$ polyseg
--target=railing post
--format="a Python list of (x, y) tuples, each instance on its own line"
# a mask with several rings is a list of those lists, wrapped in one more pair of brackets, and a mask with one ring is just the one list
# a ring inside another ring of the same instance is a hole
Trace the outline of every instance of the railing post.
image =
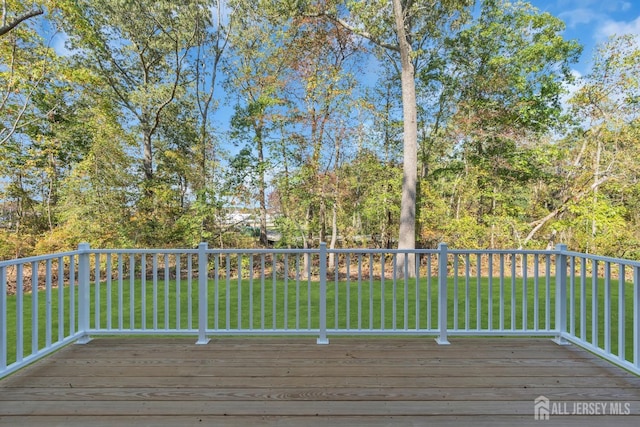
[(78, 323), (79, 321), (78, 331), (82, 333), (81, 337), (77, 340), (77, 344), (85, 344), (92, 340), (89, 335), (90, 325), (90, 245), (87, 243), (80, 243), (78, 247), (79, 254), (78, 275), (78, 290), (79, 294), (78, 303)]
[(7, 367), (7, 356), (8, 352), (7, 343), (7, 297), (6, 295), (7, 291), (6, 286), (7, 280), (6, 267), (0, 267), (0, 377), (2, 371)]
[(555, 263), (556, 277), (556, 311), (555, 328), (557, 332), (556, 338), (553, 341), (560, 345), (566, 345), (570, 343), (563, 337), (567, 332), (567, 262), (567, 257), (565, 253), (568, 247), (564, 244), (558, 244), (556, 247)]
[(633, 276), (633, 311), (634, 315), (633, 328), (633, 363), (637, 370), (640, 370), (640, 325), (639, 321), (640, 317), (640, 267), (635, 266)]
[(319, 293), (320, 291), (319, 300), (319, 336), (317, 340), (317, 344), (328, 344), (329, 342), (327, 336), (327, 290), (326, 286), (327, 270), (327, 250), (325, 242), (321, 242), (319, 252), (319, 265), (320, 285)]
[(198, 338), (197, 345), (205, 345), (210, 341), (207, 337), (206, 334), (208, 315), (208, 256), (207, 252), (209, 243), (203, 242), (199, 244), (198, 251), (198, 332)]
[(447, 322), (448, 318), (447, 303), (448, 271), (448, 249), (446, 243), (440, 243), (438, 247), (439, 252), (438, 259), (438, 319), (439, 335), (436, 339), (436, 342), (441, 345), (446, 345), (450, 344), (447, 335)]

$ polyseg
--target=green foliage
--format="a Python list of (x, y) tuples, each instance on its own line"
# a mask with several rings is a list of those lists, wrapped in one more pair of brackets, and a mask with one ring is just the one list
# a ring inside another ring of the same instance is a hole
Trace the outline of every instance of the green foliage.
[[(266, 245), (266, 224), (258, 236), (223, 219), (232, 211), (250, 213), (257, 219), (272, 218), (280, 247), (312, 246), (334, 235), (338, 244), (389, 247), (398, 244), (403, 180), (403, 112), (394, 14), (391, 1), (291, 1), (207, 0), (136, 2), (131, 0), (85, 1), (51, 0), (32, 2), (8, 1), (8, 17), (44, 5), (44, 14), (24, 22), (0, 38), (0, 257), (6, 258), (75, 248), (83, 240), (94, 246), (196, 246), (201, 240), (220, 247)], [(596, 52), (590, 73), (576, 80), (569, 71), (581, 48), (562, 36), (563, 22), (522, 2), (483, 0), (476, 15), (470, 15), (471, 0), (403, 2), (415, 75), (418, 136), (417, 246), (434, 247), (443, 240), (453, 247), (549, 247), (561, 241), (573, 248), (603, 254), (637, 256), (640, 252), (640, 124), (640, 52), (637, 35), (607, 40)], [(64, 29), (69, 39), (63, 56), (48, 46), (48, 27)], [(577, 88), (567, 107), (561, 104), (568, 82)], [(235, 112), (227, 117), (213, 115), (221, 104)], [(373, 72), (379, 79), (369, 86)]]

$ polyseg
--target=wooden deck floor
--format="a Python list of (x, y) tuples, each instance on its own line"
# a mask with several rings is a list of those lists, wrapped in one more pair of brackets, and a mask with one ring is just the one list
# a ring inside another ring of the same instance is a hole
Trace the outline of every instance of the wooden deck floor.
[[(229, 338), (214, 340), (208, 345), (196, 346), (193, 339), (123, 339), (101, 338), (84, 345), (72, 345), (0, 382), (0, 426), (84, 426), (258, 426), (267, 425), (312, 427), (318, 425), (377, 426), (388, 425), (501, 426), (551, 425), (599, 426), (640, 426), (640, 379), (574, 346), (559, 346), (547, 339), (453, 339), (451, 346), (438, 346), (432, 339), (332, 338), (329, 346), (316, 345), (310, 338)], [(609, 413), (614, 408), (631, 411), (629, 415), (551, 415), (549, 421), (534, 421), (534, 398), (545, 395), (557, 409), (567, 413), (577, 409)]]

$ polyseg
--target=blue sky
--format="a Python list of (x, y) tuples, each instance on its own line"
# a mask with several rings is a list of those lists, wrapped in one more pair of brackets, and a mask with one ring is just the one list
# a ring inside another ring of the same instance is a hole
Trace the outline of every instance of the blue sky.
[(640, 35), (640, 0), (531, 0), (530, 3), (539, 9), (550, 13), (562, 19), (566, 24), (565, 38), (576, 39), (585, 47), (579, 64), (574, 65), (575, 70), (582, 75), (586, 74), (589, 70), (594, 48), (609, 37), (613, 35), (632, 34)]

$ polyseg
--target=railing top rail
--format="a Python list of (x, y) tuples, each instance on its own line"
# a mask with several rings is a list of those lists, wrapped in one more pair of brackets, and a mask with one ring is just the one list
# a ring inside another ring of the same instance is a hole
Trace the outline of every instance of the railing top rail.
[(338, 254), (343, 253), (354, 254), (372, 254), (405, 254), (409, 253), (420, 254), (436, 254), (440, 251), (436, 249), (381, 249), (355, 248), (353, 249), (327, 249), (327, 253), (334, 253)]
[(602, 256), (592, 254), (588, 254), (577, 252), (568, 251), (563, 253), (570, 257), (574, 257), (603, 262), (608, 263), (618, 264), (622, 264), (627, 266), (636, 267), (640, 268), (640, 261), (631, 260), (627, 259)]
[(474, 254), (490, 254), (494, 255), (507, 254), (546, 255), (553, 255), (559, 252), (555, 250), (538, 250), (516, 249), (448, 249), (447, 252), (453, 254), (459, 255)]
[[(87, 251), (78, 250), (0, 261), (0, 268), (22, 264), (26, 264), (56, 259), (64, 257), (75, 256), (85, 253), (100, 254), (128, 254), (132, 255), (175, 254), (198, 254), (198, 248), (168, 249), (157, 248), (153, 249), (97, 249), (91, 248)], [(447, 252), (454, 255), (476, 255), (480, 254), (503, 255), (558, 255), (558, 250), (497, 249), (454, 249), (448, 248)], [(209, 254), (317, 254), (320, 248), (302, 249), (247, 249), (231, 248), (227, 249), (215, 248), (209, 248), (205, 251)], [(440, 249), (384, 249), (362, 248), (349, 248), (331, 249), (327, 248), (326, 253), (343, 254), (404, 254), (408, 253), (423, 254), (438, 254)], [(628, 266), (640, 268), (640, 261), (571, 251), (563, 251), (562, 253), (567, 256), (602, 262), (621, 264)]]
[(80, 251), (71, 251), (67, 252), (63, 252), (22, 258), (0, 261), (0, 268), (12, 266), (20, 264), (29, 264), (29, 263), (45, 261), (51, 259), (51, 260), (66, 257), (78, 255), (82, 252)]
[(197, 254), (199, 249), (163, 249), (159, 248), (157, 249), (91, 249), (89, 253), (102, 254), (144, 254), (148, 255), (159, 254)]

